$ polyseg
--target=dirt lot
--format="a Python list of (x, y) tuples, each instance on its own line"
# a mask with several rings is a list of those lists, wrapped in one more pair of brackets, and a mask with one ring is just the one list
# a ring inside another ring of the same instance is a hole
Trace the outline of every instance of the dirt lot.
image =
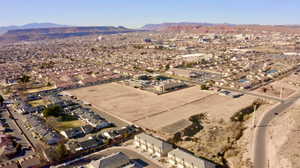
[(299, 101), (284, 113), (279, 115), (279, 117), (274, 119), (271, 124), (272, 126), (268, 131), (268, 135), (269, 141), (267, 149), (268, 150), (270, 167), (275, 168), (300, 168), (300, 161), (299, 163), (300, 157), (299, 152), (300, 146), (299, 141), (300, 143), (300, 138), (299, 134), (300, 128), (300, 101)]
[(279, 98), (280, 96), (281, 89), (283, 89), (282, 92), (282, 98), (286, 98), (293, 94), (296, 90), (300, 89), (300, 75), (298, 74), (292, 74), (285, 78), (278, 81), (272, 83), (268, 85), (255, 90), (254, 92), (271, 96)]
[(157, 130), (186, 118), (188, 118), (192, 115), (203, 113), (207, 113), (209, 119), (214, 120), (219, 120), (221, 119), (228, 120), (232, 114), (241, 108), (252, 103), (255, 97), (249, 96), (243, 96), (238, 99), (233, 99), (229, 97), (216, 95), (211, 92), (203, 91), (196, 87), (188, 88), (162, 95), (158, 95), (125, 86), (116, 83), (112, 83), (67, 91), (71, 94), (79, 98), (80, 99), (90, 103), (95, 107), (100, 110), (111, 114), (125, 120), (139, 125), (146, 128)]

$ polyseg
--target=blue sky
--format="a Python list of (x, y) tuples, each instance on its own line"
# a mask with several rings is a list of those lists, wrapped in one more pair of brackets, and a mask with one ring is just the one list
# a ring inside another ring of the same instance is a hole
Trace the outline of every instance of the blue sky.
[(247, 24), (300, 24), (300, 0), (1, 0), (0, 5), (0, 26), (14, 25), (18, 25), (36, 22), (50, 22), (62, 24), (83, 26), (106, 25), (121, 25), (136, 28), (148, 23), (175, 22), (179, 22), (183, 21), (196, 22), (224, 23)]

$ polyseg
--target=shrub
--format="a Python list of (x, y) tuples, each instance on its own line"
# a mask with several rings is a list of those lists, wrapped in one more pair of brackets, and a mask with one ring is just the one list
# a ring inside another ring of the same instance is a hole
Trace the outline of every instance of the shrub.
[(43, 112), (44, 117), (55, 116), (53, 117), (58, 117), (62, 115), (63, 111), (63, 110), (60, 106), (56, 105), (52, 105), (54, 106), (51, 106), (45, 109)]

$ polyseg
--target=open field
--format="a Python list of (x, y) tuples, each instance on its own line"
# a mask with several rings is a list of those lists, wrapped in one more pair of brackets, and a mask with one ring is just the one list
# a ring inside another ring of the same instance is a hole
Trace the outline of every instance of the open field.
[(275, 97), (280, 98), (280, 93), (282, 90), (282, 98), (286, 98), (293, 94), (296, 91), (300, 89), (300, 75), (298, 74), (292, 74), (280, 80), (274, 82), (270, 84), (263, 87), (257, 89), (253, 91), (255, 93), (266, 94), (266, 95)]
[(57, 118), (53, 117), (49, 117), (48, 119), (47, 117), (47, 123), (51, 126), (56, 130), (58, 131), (67, 130), (65, 129), (80, 127), (86, 125), (86, 123), (80, 120), (66, 121), (58, 121)]
[(46, 100), (42, 99), (39, 100), (31, 101), (28, 103), (34, 107), (41, 105), (44, 105), (45, 106), (50, 104), (50, 102)]
[(48, 86), (44, 87), (38, 88), (29, 89), (23, 92), (26, 94), (28, 94), (42, 91), (47, 90), (55, 89), (57, 87), (53, 86)]
[(99, 110), (118, 117), (127, 121), (149, 129), (159, 130), (164, 127), (170, 125), (183, 119), (186, 119), (193, 115), (201, 113), (207, 113), (208, 118), (215, 120), (221, 120), (219, 119), (229, 120), (233, 113), (250, 104), (255, 100), (255, 97), (249, 96), (243, 96), (238, 99), (233, 99), (229, 97), (221, 96), (215, 94), (211, 92), (199, 90), (199, 87), (193, 87), (177, 91), (162, 95), (158, 95), (114, 83), (106, 84), (78, 89), (67, 91), (72, 95), (76, 96), (80, 99), (90, 103)]

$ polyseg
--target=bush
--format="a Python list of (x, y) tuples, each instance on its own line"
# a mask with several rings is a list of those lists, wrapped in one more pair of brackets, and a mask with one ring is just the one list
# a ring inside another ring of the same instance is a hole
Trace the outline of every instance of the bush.
[(0, 95), (0, 106), (2, 106), (4, 101), (4, 99), (2, 95)]
[(255, 108), (258, 109), (263, 103), (263, 101), (258, 99), (259, 100), (256, 100), (249, 106), (242, 109), (238, 112), (234, 114), (231, 118), (231, 121), (236, 121), (234, 122), (240, 121), (244, 121), (248, 118), (250, 118), (246, 116), (254, 112)]
[(44, 117), (55, 116), (53, 117), (58, 117), (62, 115), (63, 114), (63, 110), (60, 106), (56, 105), (52, 105), (54, 106), (51, 106), (45, 109), (43, 112)]
[(64, 157), (68, 155), (68, 152), (64, 144), (60, 144), (56, 147), (56, 151), (59, 159), (63, 159)]
[(72, 121), (77, 120), (77, 117), (76, 116), (68, 115), (63, 115), (59, 116), (59, 121), (63, 122), (64, 121)]

